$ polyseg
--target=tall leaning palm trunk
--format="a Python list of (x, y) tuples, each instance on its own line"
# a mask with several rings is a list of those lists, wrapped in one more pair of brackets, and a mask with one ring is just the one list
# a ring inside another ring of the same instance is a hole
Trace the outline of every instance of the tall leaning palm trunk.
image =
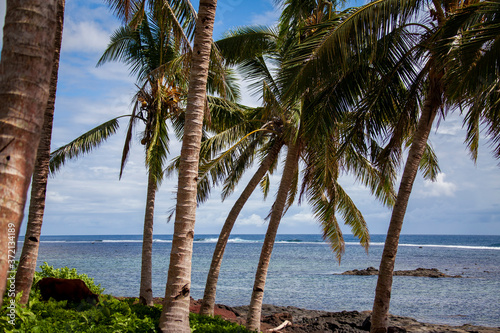
[[(35, 0), (13, 1), (7, 1), (0, 69), (0, 138), (0, 229), (0, 295), (4, 295), (7, 285), (8, 272), (12, 267), (17, 240), (21, 224), (29, 186), (34, 167), (38, 145), (44, 120), (44, 113), (47, 105), (54, 52), (54, 41), (56, 25), (57, 0)], [(12, 280), (9, 280), (9, 290), (14, 291)], [(0, 307), (4, 298), (0, 297)]]
[(197, 182), (203, 120), (206, 97), (206, 89), (212, 40), (217, 0), (200, 0), (195, 32), (185, 120), (184, 134), (181, 151), (179, 171), (175, 223), (165, 296), (159, 326), (162, 332), (190, 333), (189, 318), (189, 312), (191, 277), (191, 265), (197, 198)]
[(299, 148), (299, 142), (289, 144), (285, 164), (278, 192), (272, 210), (268, 227), (262, 248), (260, 257), (256, 273), (246, 325), (249, 330), (260, 331), (260, 327), (261, 311), (267, 274), (273, 248), (279, 225), (286, 205), (288, 194), (292, 184), (298, 166)]
[(214, 252), (206, 283), (204, 295), (200, 310), (200, 314), (213, 316), (216, 296), (216, 289), (222, 261), (226, 246), (231, 232), (238, 216), (247, 201), (277, 157), (282, 146), (282, 143), (276, 143), (273, 147), (251, 179), (233, 206), (226, 219), (219, 236)]
[(44, 214), (46, 195), (47, 182), (49, 170), (50, 152), (51, 141), (58, 75), (59, 64), (64, 18), (65, 0), (59, 0), (57, 12), (57, 29), (55, 37), (55, 47), (49, 97), (44, 116), (44, 121), (33, 174), (32, 186), (27, 227), (23, 246), (16, 275), (16, 293), (23, 292), (20, 303), (25, 304), (28, 302), (34, 274), (36, 267), (40, 237)]
[(147, 196), (145, 214), (143, 236), (142, 252), (141, 271), (141, 278), (139, 302), (144, 305), (153, 306), (152, 278), (152, 258), (153, 236), (154, 213), (155, 199), (157, 187), (157, 183), (155, 178), (151, 172), (148, 174), (148, 181)]
[[(428, 90), (421, 114), (404, 169), (395, 205), (392, 214), (381, 260), (371, 321), (371, 333), (387, 333), (389, 308), (392, 286), (393, 273), (400, 235), (407, 206), (412, 189), (434, 120), (439, 109), (442, 105), (442, 97), (443, 89), (442, 74), (431, 69), (429, 76), (429, 85)], [(431, 57), (430, 62), (432, 66), (433, 59)]]

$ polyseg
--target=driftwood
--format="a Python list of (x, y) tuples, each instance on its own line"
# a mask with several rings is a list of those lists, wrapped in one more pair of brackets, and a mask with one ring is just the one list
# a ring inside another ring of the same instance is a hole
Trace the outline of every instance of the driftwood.
[(293, 324), (290, 321), (286, 320), (282, 323), (282, 324), (272, 329), (269, 329), (268, 332), (276, 332), (288, 326), (290, 326)]

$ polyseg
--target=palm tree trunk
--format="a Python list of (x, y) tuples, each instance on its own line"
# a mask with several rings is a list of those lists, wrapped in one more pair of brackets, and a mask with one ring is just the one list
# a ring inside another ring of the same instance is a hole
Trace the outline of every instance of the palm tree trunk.
[[(54, 52), (54, 41), (56, 25), (57, 0), (30, 0), (18, 1), (7, 0), (2, 50), (0, 64), (0, 136), (0, 286), (0, 295), (4, 295), (7, 288), (7, 278), (9, 277), (9, 295), (14, 292), (13, 276), (9, 276), (9, 269), (13, 268), (13, 256), (16, 250), (17, 240), (21, 224), (29, 186), (34, 167), (38, 145), (44, 120), (44, 113), (47, 105)], [(0, 307), (4, 298), (0, 297)]]
[(23, 292), (20, 303), (25, 305), (28, 301), (36, 266), (39, 246), (39, 242), (43, 220), (45, 204), (47, 183), (49, 167), (51, 138), (58, 77), (58, 73), (64, 18), (65, 0), (59, 0), (57, 11), (57, 29), (55, 37), (54, 55), (48, 102), (45, 112), (42, 133), (38, 147), (36, 160), (34, 168), (27, 228), (25, 238), (15, 279), (16, 283), (16, 293)]
[(412, 189), (423, 153), (425, 149), (429, 134), (432, 128), (432, 125), (438, 110), (442, 104), (442, 83), (441, 79), (442, 75), (436, 75), (432, 70), (430, 74), (430, 83), (428, 92), (417, 127), (405, 166), (389, 227), (381, 260), (373, 308), (371, 323), (371, 333), (387, 333), (389, 308), (391, 295), (393, 274), (399, 239), (407, 206)]
[(154, 213), (155, 201), (157, 186), (155, 178), (150, 171), (149, 173), (145, 217), (143, 235), (142, 254), (141, 275), (141, 279), (139, 301), (143, 305), (153, 306), (152, 278), (152, 258), (153, 236)]
[(236, 220), (244, 205), (272, 164), (275, 159), (276, 159), (283, 144), (281, 143), (277, 143), (273, 147), (247, 185), (233, 206), (227, 217), (219, 236), (213, 256), (212, 261), (208, 275), (203, 299), (200, 310), (200, 314), (213, 316), (216, 296), (216, 289), (221, 265), (224, 252), (231, 232)]
[(195, 218), (197, 202), (197, 185), (199, 154), (201, 142), (203, 118), (206, 96), (206, 90), (214, 21), (217, 2), (216, 0), (200, 0), (199, 11), (196, 26), (193, 47), (192, 64), (189, 83), (189, 88), (186, 111), (185, 128), (180, 159), (175, 223), (165, 297), (159, 325), (160, 331), (171, 333), (190, 333), (189, 320), (190, 286), (191, 282), (191, 263), (194, 233)]
[(273, 205), (269, 224), (264, 241), (257, 269), (246, 325), (249, 330), (260, 331), (261, 311), (267, 274), (274, 243), (278, 229), (286, 203), (289, 191), (296, 171), (298, 167), (299, 147), (299, 142), (289, 145), (288, 151), (282, 177), (276, 199)]

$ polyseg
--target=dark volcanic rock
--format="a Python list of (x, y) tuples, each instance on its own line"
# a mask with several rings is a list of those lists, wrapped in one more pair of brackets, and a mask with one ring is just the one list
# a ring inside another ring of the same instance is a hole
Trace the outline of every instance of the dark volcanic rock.
[[(354, 311), (331, 312), (316, 310), (310, 310), (289, 306), (288, 307), (265, 304), (262, 307), (262, 319), (261, 330), (265, 332), (270, 329), (278, 326), (286, 320), (293, 323), (278, 332), (281, 333), (324, 333), (328, 332), (345, 333), (365, 333), (369, 332), (371, 324), (371, 311), (364, 311), (362, 312)], [(454, 326), (424, 323), (419, 322), (413, 318), (390, 315), (388, 333), (500, 333), (500, 327), (489, 327), (469, 325)], [(248, 311), (248, 306), (229, 307), (218, 303), (215, 308), (215, 314), (225, 319), (244, 325)], [(190, 310), (198, 313), (200, 301), (191, 300)], [(163, 299), (155, 296), (154, 301), (155, 304), (162, 304)], [(116, 297), (119, 299), (124, 299), (124, 297)]]
[(283, 313), (278, 313), (266, 316), (262, 318), (261, 322), (266, 323), (272, 326), (272, 327), (276, 327), (280, 325), (285, 321), (287, 320), (293, 323), (293, 317), (287, 312), (281, 312)]
[[(405, 270), (395, 271), (394, 274), (396, 276), (411, 276), (422, 277), (443, 278), (460, 278), (460, 275), (453, 276), (442, 273), (438, 269), (434, 268), (429, 269), (425, 268), (418, 268), (414, 270)], [(378, 275), (378, 269), (371, 267), (366, 268), (368, 269), (360, 270), (355, 269), (351, 271), (347, 271), (341, 274), (343, 275), (360, 275), (364, 276), (371, 275)]]
[(433, 268), (429, 269), (423, 268), (418, 268), (415, 270), (403, 270), (394, 272), (395, 277), (396, 276), (409, 276), (428, 277), (437, 278), (448, 277), (457, 278), (462, 277), (458, 275), (456, 276), (451, 276), (443, 273), (438, 270), (439, 269)]
[[(354, 311), (331, 312), (301, 309), (296, 307), (283, 307), (264, 304), (262, 312), (263, 319), (261, 328), (263, 332), (270, 328), (277, 327), (286, 319), (294, 324), (278, 331), (282, 333), (321, 333), (325, 332), (348, 333), (364, 333), (369, 332), (371, 324), (370, 318), (371, 312), (367, 311), (362, 312)], [(390, 315), (388, 332), (395, 333), (500, 333), (500, 328), (466, 325), (456, 327), (454, 326), (423, 323), (419, 322), (412, 318)], [(232, 309), (239, 313), (240, 323), (244, 323), (244, 319), (248, 311), (248, 306), (240, 306)]]
[(377, 269), (373, 267), (369, 267), (366, 269), (362, 270), (358, 270), (356, 269), (351, 271), (347, 271), (341, 274), (344, 275), (361, 275), (365, 276), (370, 275), (378, 275), (378, 269)]

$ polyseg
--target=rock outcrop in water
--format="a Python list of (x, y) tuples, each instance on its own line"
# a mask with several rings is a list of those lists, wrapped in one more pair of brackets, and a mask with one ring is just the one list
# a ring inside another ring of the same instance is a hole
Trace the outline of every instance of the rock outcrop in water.
[[(443, 278), (461, 278), (460, 275), (451, 276), (441, 272), (435, 268), (427, 269), (429, 268), (418, 268), (414, 270), (402, 270), (394, 272), (394, 276), (411, 276), (422, 277)], [(356, 270), (346, 271), (340, 275), (359, 275), (363, 276), (374, 275), (378, 275), (378, 269), (373, 267), (369, 267), (366, 269), (360, 270), (354, 269)]]

